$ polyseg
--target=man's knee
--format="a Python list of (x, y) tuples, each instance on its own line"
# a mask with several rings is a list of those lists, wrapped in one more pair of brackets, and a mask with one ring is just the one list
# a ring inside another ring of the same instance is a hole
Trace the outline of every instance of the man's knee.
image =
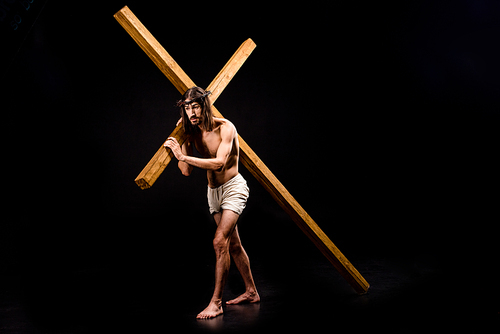
[(217, 254), (224, 252), (227, 252), (229, 247), (229, 242), (228, 238), (227, 238), (222, 235), (216, 235), (213, 240), (213, 245), (214, 249)]

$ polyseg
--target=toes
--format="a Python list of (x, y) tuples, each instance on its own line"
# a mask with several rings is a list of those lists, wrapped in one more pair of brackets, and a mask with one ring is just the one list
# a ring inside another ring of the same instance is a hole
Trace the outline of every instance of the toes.
[(213, 317), (209, 314), (203, 314), (201, 313), (195, 318), (200, 319), (208, 319)]

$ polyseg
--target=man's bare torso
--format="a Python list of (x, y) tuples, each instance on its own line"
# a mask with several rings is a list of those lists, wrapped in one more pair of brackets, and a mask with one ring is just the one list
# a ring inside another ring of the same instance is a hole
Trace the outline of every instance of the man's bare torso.
[[(215, 124), (213, 131), (209, 132), (203, 131), (200, 133), (191, 137), (190, 140), (194, 143), (197, 150), (204, 158), (215, 158), (220, 144), (222, 140), (221, 137), (221, 127), (235, 127), (232, 123), (226, 119), (214, 118)], [(222, 185), (237, 175), (238, 175), (239, 143), (236, 128), (232, 140), (232, 148), (225, 165), (221, 169), (216, 171), (212, 170), (207, 170), (208, 187), (216, 188)]]

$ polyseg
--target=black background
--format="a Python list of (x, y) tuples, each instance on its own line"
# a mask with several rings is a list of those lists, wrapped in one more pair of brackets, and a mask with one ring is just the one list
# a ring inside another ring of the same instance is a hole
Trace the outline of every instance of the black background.
[[(489, 298), (498, 266), (495, 231), (498, 201), (498, 124), (500, 108), (500, 4), (496, 1), (406, 1), (401, 4), (349, 3), (265, 4), (173, 3), (161, 4), (150, 1), (60, 2), (48, 0), (41, 10), (41, 14), (16, 54), (16, 43), (8, 44), (12, 57), (3, 61), (2, 81), (4, 217), (1, 227), (2, 276), (12, 282), (18, 280), (30, 321), (49, 328), (56, 322), (44, 311), (46, 303), (63, 313), (65, 302), (84, 297), (71, 283), (104, 271), (122, 283), (108, 282), (115, 294), (141, 283), (164, 298), (170, 294), (163, 280), (176, 279), (179, 285), (196, 277), (208, 283), (192, 291), (203, 291), (208, 299), (213, 259), (210, 240), (215, 228), (207, 211), (205, 171), (197, 170), (187, 179), (171, 164), (151, 189), (140, 191), (133, 180), (172, 130), (179, 116), (174, 103), (181, 96), (112, 16), (126, 4), (199, 87), (207, 86), (243, 41), (251, 37), (258, 46), (215, 104), (236, 126), (240, 134), (347, 257), (365, 265), (392, 260), (387, 271), (401, 266), (430, 268), (432, 292), (455, 291)], [(262, 264), (267, 281), (293, 280), (293, 272), (302, 272), (310, 257), (323, 264), (321, 255), (244, 167), (240, 171), (248, 181), (252, 193), (240, 223), (241, 236), (253, 262)], [(329, 274), (318, 281), (339, 280), (334, 284), (346, 285), (328, 265)], [(388, 284), (374, 274), (370, 283)], [(72, 316), (60, 326), (71, 328)], [(392, 291), (393, 303), (403, 297)], [(290, 275), (277, 273), (288, 267)], [(96, 292), (92, 297), (107, 298)]]

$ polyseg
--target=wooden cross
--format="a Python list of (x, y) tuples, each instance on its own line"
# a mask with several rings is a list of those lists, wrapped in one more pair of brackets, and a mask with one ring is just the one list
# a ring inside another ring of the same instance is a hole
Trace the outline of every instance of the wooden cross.
[[(238, 136), (240, 147), (240, 161), (263, 186), (324, 255), (355, 290), (359, 294), (365, 294), (369, 287), (368, 283), (321, 229), (248, 145), (241, 136)], [(127, 5), (114, 15), (114, 17), (182, 94), (188, 89), (196, 85), (192, 81), (131, 11)], [(211, 101), (214, 102), (256, 46), (252, 40), (248, 39), (240, 47), (209, 86), (207, 90), (212, 91)], [(162, 145), (150, 161), (135, 180), (138, 186), (144, 189), (151, 187), (173, 157), (173, 153)], [(169, 137), (175, 137), (181, 145), (187, 139), (180, 123)], [(213, 112), (216, 117), (224, 118), (219, 112), (213, 105)]]

